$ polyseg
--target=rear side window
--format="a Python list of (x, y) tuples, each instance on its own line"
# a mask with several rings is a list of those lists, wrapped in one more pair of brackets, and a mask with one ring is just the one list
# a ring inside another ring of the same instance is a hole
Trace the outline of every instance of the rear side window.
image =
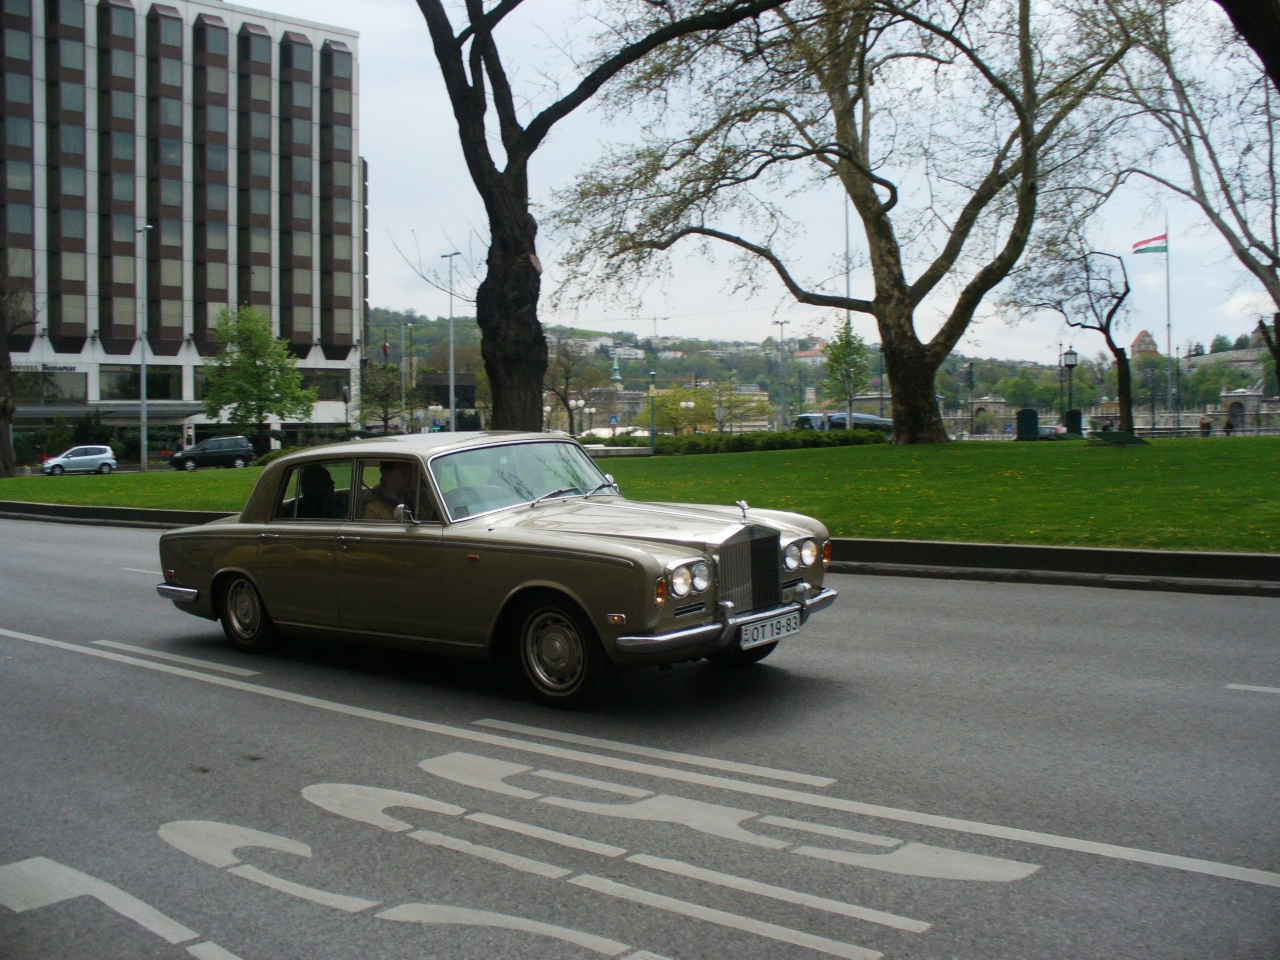
[(273, 520), (306, 522), (333, 521), (346, 519), (348, 515), (351, 487), (352, 467), (349, 460), (311, 462), (291, 468), (273, 514)]

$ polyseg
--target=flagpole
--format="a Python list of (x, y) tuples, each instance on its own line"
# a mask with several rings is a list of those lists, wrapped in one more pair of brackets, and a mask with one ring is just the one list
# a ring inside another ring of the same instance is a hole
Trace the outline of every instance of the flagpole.
[(1171, 244), (1169, 236), (1168, 219), (1166, 209), (1165, 216), (1166, 271), (1166, 410), (1172, 410), (1172, 377), (1169, 367), (1173, 354), (1171, 343), (1171, 285), (1170, 276)]

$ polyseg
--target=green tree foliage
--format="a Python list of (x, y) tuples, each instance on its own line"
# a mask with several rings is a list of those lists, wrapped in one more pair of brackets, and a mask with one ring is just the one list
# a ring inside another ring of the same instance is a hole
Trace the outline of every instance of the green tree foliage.
[(845, 405), (847, 413), (852, 413), (853, 400), (866, 387), (870, 372), (870, 353), (864, 340), (852, 330), (851, 322), (847, 317), (837, 335), (828, 345), (825, 352), (826, 360), (826, 377), (820, 382), (827, 398)]
[(234, 311), (224, 310), (213, 332), (217, 353), (206, 360), (206, 415), (215, 420), (225, 420), (242, 433), (256, 433), (260, 447), (265, 447), (268, 417), (309, 419), (316, 397), (316, 390), (302, 387), (302, 375), (285, 341), (273, 336), (269, 319), (246, 305)]
[(1219, 334), (1213, 338), (1210, 345), (1209, 352), (1212, 354), (1231, 351), (1233, 348), (1233, 344), (1230, 338), (1225, 335)]
[(1251, 386), (1256, 380), (1247, 373), (1233, 366), (1224, 359), (1201, 364), (1190, 374), (1183, 376), (1181, 384), (1181, 393), (1184, 406), (1199, 407), (1217, 404), (1225, 391)]
[(388, 433), (391, 420), (398, 418), (405, 411), (402, 402), (402, 373), (398, 364), (369, 362), (362, 371), (360, 405), (360, 417), (362, 424), (372, 421), (382, 423), (382, 433)]

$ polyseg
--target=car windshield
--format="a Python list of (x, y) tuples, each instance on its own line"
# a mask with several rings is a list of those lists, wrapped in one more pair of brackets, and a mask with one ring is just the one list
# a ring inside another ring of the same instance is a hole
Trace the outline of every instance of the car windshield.
[(451, 518), (455, 520), (506, 507), (569, 496), (583, 496), (608, 486), (604, 476), (585, 452), (575, 444), (550, 440), (476, 448), (440, 456), (431, 460), (430, 469)]

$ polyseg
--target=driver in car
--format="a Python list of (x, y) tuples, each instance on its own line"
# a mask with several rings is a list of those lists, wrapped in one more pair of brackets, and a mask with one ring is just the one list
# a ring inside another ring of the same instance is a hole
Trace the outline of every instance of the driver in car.
[(365, 492), (359, 518), (365, 520), (393, 521), (395, 508), (405, 504), (410, 498), (414, 485), (414, 471), (412, 465), (405, 461), (385, 461), (380, 463), (380, 482)]

